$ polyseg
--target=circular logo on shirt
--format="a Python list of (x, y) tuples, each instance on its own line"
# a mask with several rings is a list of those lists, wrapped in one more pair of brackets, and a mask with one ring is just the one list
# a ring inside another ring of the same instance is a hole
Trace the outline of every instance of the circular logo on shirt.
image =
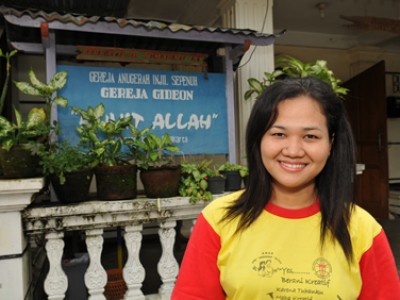
[(323, 259), (322, 257), (315, 260), (312, 267), (315, 274), (318, 278), (323, 279), (328, 279), (330, 276), (332, 272), (332, 267), (330, 263), (324, 258)]
[(258, 276), (265, 277), (270, 277), (279, 270), (281, 270), (281, 261), (277, 258), (272, 255), (272, 253), (262, 253), (264, 254), (260, 256), (252, 261), (252, 267), (253, 271), (257, 272)]

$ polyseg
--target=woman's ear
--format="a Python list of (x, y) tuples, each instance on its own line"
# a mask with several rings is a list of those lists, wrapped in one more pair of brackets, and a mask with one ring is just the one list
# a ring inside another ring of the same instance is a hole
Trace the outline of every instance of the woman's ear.
[(335, 134), (333, 133), (330, 140), (330, 150), (331, 152), (332, 148), (334, 141)]

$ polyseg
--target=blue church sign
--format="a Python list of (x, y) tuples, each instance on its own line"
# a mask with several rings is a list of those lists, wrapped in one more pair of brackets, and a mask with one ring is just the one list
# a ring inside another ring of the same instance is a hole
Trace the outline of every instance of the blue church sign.
[(152, 127), (154, 133), (161, 135), (165, 132), (169, 133), (175, 145), (179, 147), (185, 155), (192, 154), (227, 154), (228, 150), (227, 109), (225, 90), (225, 74), (218, 73), (181, 72), (157, 70), (147, 70), (57, 65), (57, 71), (64, 70), (68, 72), (68, 78), (67, 85), (58, 93), (69, 100), (69, 108), (58, 108), (58, 120), (62, 128), (61, 137), (75, 144), (79, 141), (75, 128), (80, 124), (79, 116), (72, 114), (70, 106), (74, 106), (85, 109), (89, 106), (94, 107), (102, 102), (106, 109), (106, 117), (116, 119), (121, 116), (132, 115), (134, 124), (141, 130), (147, 127)]

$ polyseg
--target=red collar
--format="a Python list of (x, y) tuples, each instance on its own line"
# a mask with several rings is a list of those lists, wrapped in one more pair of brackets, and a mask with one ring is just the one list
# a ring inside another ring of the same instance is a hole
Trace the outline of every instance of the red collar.
[(320, 212), (320, 203), (321, 202), (317, 201), (311, 205), (307, 207), (299, 209), (292, 209), (284, 208), (270, 202), (269, 201), (265, 207), (265, 210), (272, 214), (285, 218), (296, 219), (306, 218), (314, 215)]

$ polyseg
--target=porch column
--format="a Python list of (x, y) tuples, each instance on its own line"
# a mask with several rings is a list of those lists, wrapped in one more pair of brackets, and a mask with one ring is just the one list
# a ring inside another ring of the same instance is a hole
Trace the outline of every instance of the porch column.
[[(246, 163), (245, 152), (245, 131), (248, 118), (255, 99), (244, 101), (244, 94), (248, 87), (247, 78), (254, 77), (260, 80), (263, 76), (264, 72), (271, 72), (274, 68), (274, 50), (272, 45), (270, 46), (257, 47), (251, 46), (247, 51), (242, 58), (239, 66), (235, 73), (236, 98), (238, 110), (238, 120), (239, 124), (235, 124), (238, 129), (238, 162), (242, 163)], [(265, 33), (273, 33), (273, 0), (220, 0), (219, 7), (222, 20), (222, 27), (244, 29), (250, 29)]]
[(25, 299), (29, 292), (29, 287), (31, 280), (30, 260), (27, 240), (24, 235), (22, 224), (21, 213), (32, 201), (32, 195), (40, 190), (44, 184), (43, 178), (31, 178), (33, 179), (0, 180), (0, 271), (0, 299)]

